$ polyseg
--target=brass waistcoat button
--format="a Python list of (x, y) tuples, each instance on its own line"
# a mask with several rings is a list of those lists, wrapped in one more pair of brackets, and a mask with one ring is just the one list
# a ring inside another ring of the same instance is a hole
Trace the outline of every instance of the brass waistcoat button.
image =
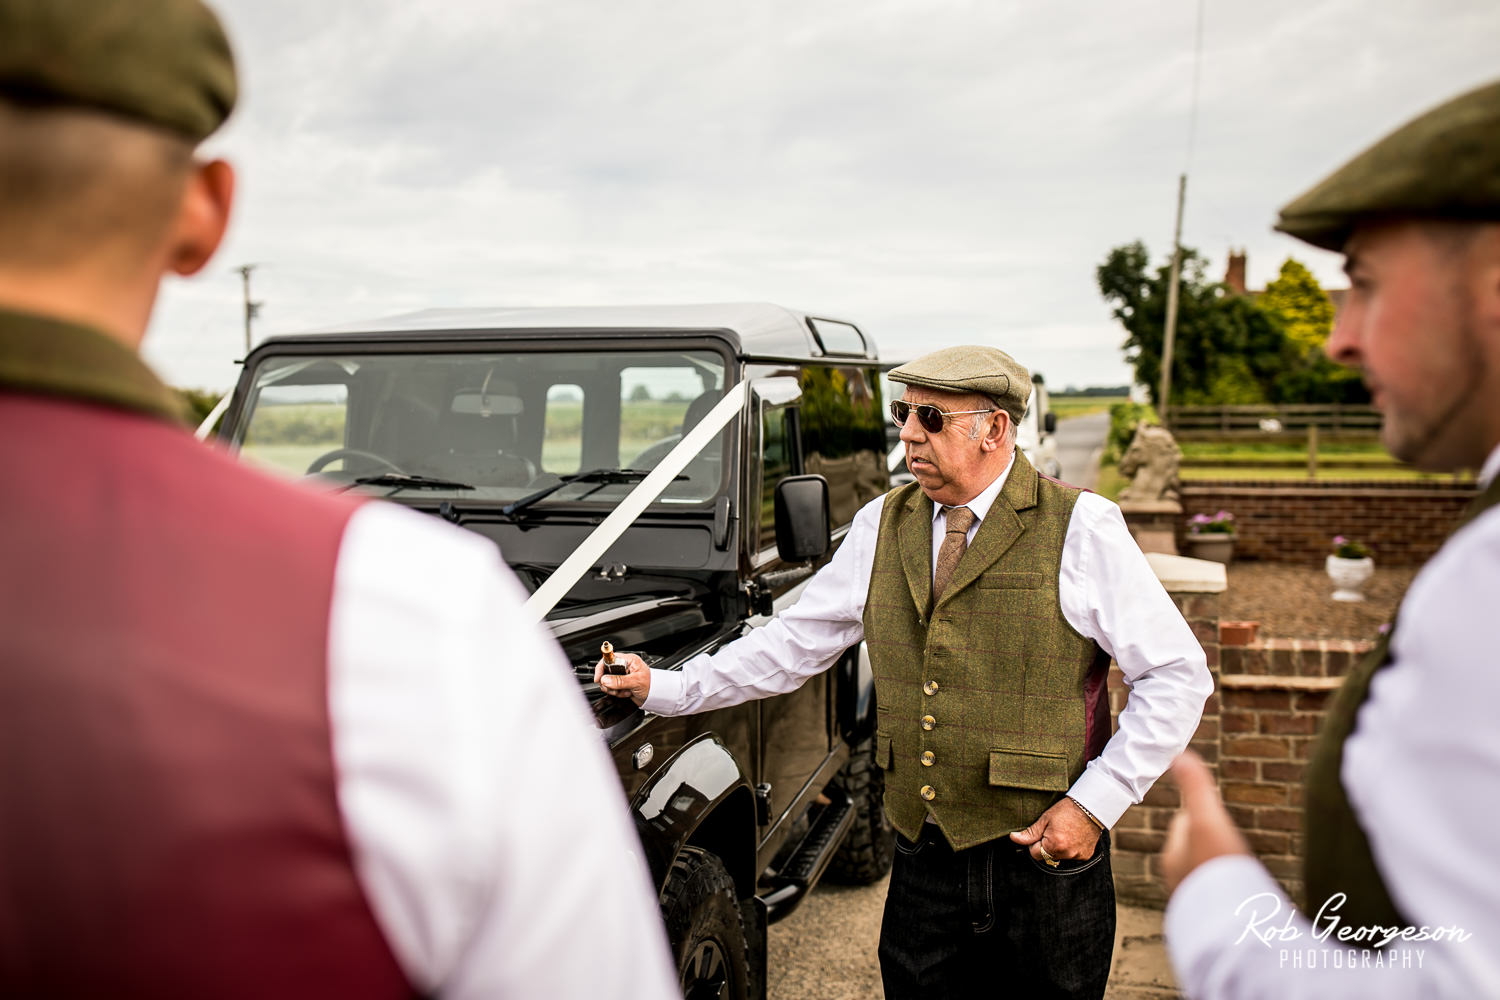
[(924, 694), (931, 696), (938, 692), (939, 686), (938, 682), (935, 680), (930, 680), (925, 683), (923, 688)]
[(921, 763), (925, 766), (932, 766), (935, 762), (935, 756), (933, 752), (929, 750), (930, 751), (924, 751), (921, 756)]
[(921, 798), (927, 801), (932, 801), (936, 796), (936, 791), (931, 785), (923, 785), (920, 791)]
[(930, 715), (924, 715), (922, 718), (921, 723), (923, 730), (930, 731), (934, 729), (936, 722), (935, 718)]

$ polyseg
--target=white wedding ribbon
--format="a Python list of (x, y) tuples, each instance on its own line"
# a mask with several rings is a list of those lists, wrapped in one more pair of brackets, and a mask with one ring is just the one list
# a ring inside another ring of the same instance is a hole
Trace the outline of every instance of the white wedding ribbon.
[(524, 610), (535, 621), (541, 622), (557, 603), (679, 474), (741, 410), (747, 393), (748, 381), (740, 381), (730, 388), (709, 412), (619, 504), (529, 598)]

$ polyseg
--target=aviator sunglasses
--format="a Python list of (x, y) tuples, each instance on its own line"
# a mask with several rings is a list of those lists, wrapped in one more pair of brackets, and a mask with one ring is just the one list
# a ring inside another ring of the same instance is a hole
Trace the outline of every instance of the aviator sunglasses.
[(946, 418), (962, 415), (995, 412), (995, 408), (964, 411), (946, 411), (930, 404), (918, 404), (914, 405), (902, 400), (891, 401), (890, 412), (893, 420), (898, 427), (904, 427), (911, 412), (915, 411), (920, 424), (927, 432), (935, 434), (942, 432)]

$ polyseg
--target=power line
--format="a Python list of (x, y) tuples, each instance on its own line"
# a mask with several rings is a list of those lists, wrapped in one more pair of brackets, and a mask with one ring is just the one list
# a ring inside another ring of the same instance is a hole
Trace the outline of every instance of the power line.
[(1195, 149), (1196, 133), (1199, 110), (1204, 21), (1204, 0), (1198, 0), (1195, 36), (1194, 66), (1190, 102), (1190, 109), (1187, 144), (1183, 172), (1187, 174)]
[(1198, 113), (1202, 54), (1204, 0), (1199, 0), (1195, 36), (1194, 70), (1190, 104), (1187, 147), (1183, 171), (1180, 175), (1174, 230), (1172, 262), (1170, 267), (1159, 396), (1159, 415), (1165, 425), (1170, 427), (1170, 395), (1174, 345), (1179, 302), (1179, 288), (1182, 253), (1181, 236), (1188, 172), (1194, 148)]

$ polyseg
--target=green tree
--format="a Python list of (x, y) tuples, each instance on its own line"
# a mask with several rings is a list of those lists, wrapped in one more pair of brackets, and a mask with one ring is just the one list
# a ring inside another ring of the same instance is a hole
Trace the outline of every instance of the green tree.
[(183, 402), (192, 426), (197, 427), (209, 414), (226, 393), (198, 388), (177, 388), (176, 391)]
[(1276, 382), (1276, 396), (1279, 401), (1316, 403), (1337, 402), (1368, 403), (1369, 396), (1356, 371), (1337, 364), (1326, 355), (1326, 344), (1331, 333), (1335, 314), (1333, 302), (1308, 269), (1290, 256), (1283, 264), (1279, 274), (1256, 300), (1257, 306), (1278, 319), (1294, 349), (1290, 362)]
[(1309, 270), (1294, 258), (1288, 257), (1282, 266), (1278, 277), (1269, 283), (1256, 301), (1258, 305), (1280, 317), (1287, 337), (1304, 353), (1323, 349), (1331, 332), (1334, 315), (1334, 304)]
[(632, 402), (643, 402), (652, 400), (650, 388), (644, 384), (638, 384), (629, 393), (628, 400)]
[[(1276, 381), (1296, 355), (1278, 318), (1206, 277), (1206, 261), (1194, 250), (1184, 247), (1180, 274), (1178, 315), (1172, 370), (1172, 405), (1252, 404), (1276, 399)], [(1095, 274), (1101, 292), (1128, 334), (1123, 346), (1138, 381), (1148, 387), (1154, 404), (1160, 409), (1159, 392), (1170, 262), (1151, 270), (1145, 244), (1137, 241), (1112, 250)]]

